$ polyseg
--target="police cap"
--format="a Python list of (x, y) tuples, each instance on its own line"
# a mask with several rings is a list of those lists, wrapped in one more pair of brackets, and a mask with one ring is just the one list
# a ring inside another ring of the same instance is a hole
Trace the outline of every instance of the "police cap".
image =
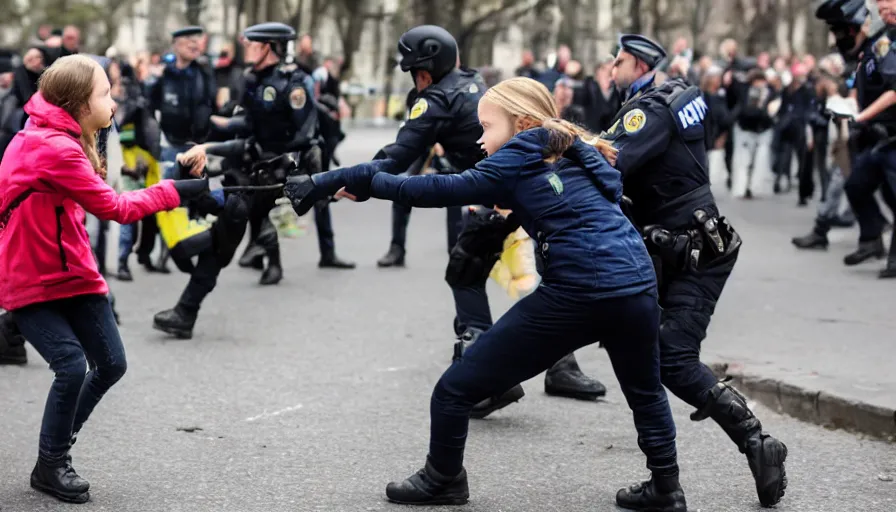
[(457, 43), (455, 39), (448, 31), (441, 27), (433, 25), (423, 25), (412, 28), (401, 36), (398, 43), (398, 50), (401, 56), (399, 63), (402, 71), (419, 70), (427, 70), (436, 82), (456, 68), (458, 55)]
[(283, 23), (275, 22), (268, 22), (257, 24), (244, 29), (243, 36), (250, 41), (269, 43), (281, 42), (285, 43), (296, 39), (296, 31), (290, 26)]
[(865, 21), (869, 14), (865, 0), (823, 0), (816, 9), (815, 17), (830, 24), (839, 24), (862, 25)]
[(191, 36), (200, 35), (204, 33), (204, 29), (199, 26), (189, 26), (173, 31), (171, 34), (173, 40), (180, 37), (187, 37)]
[(620, 36), (618, 44), (619, 49), (631, 54), (640, 60), (646, 63), (650, 69), (654, 69), (658, 65), (666, 58), (666, 52), (662, 46), (646, 37), (638, 34), (628, 34)]

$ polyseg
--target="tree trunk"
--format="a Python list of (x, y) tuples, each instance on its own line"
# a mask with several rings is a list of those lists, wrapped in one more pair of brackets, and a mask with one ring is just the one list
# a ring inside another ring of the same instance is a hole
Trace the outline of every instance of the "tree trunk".
[(201, 0), (186, 0), (185, 11), (186, 24), (191, 25), (200, 25), (200, 17), (202, 9), (202, 4)]
[(640, 34), (642, 31), (641, 6), (641, 0), (630, 0), (629, 9), (629, 33)]

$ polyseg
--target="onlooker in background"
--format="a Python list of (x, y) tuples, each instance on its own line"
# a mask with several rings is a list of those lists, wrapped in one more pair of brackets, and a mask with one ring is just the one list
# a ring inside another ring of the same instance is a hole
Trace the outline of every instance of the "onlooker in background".
[[(775, 184), (774, 189), (776, 193), (782, 192), (782, 182), (786, 183), (785, 191), (790, 191), (792, 184), (792, 157), (796, 157), (797, 166), (801, 165), (808, 149), (807, 133), (809, 116), (815, 96), (814, 92), (807, 84), (808, 69), (802, 63), (798, 63), (790, 69), (793, 76), (791, 84), (782, 91), (782, 101), (778, 116), (778, 123), (777, 127), (779, 138), (775, 160)], [(805, 204), (804, 189), (800, 189), (800, 205)]]
[(539, 73), (535, 67), (535, 60), (534, 55), (529, 49), (522, 52), (521, 64), (515, 71), (516, 76), (521, 76), (529, 78), (536, 79)]
[(571, 51), (569, 47), (565, 45), (561, 45), (558, 49), (554, 58), (555, 62), (547, 69), (538, 76), (537, 80), (543, 84), (552, 92), (558, 80), (564, 76), (566, 67), (571, 59)]
[(771, 182), (771, 174), (770, 155), (773, 121), (773, 96), (764, 72), (759, 69), (753, 69), (747, 76), (747, 89), (740, 105), (732, 135), (735, 142), (735, 150), (731, 180), (731, 192), (734, 197), (750, 199), (756, 195), (764, 195), (771, 192), (766, 184)]
[(614, 59), (610, 58), (603, 61), (594, 68), (594, 75), (584, 79), (582, 84), (575, 92), (574, 102), (584, 108), (585, 127), (593, 133), (598, 134), (608, 129), (617, 112), (621, 107), (621, 100), (618, 92), (612, 82), (611, 73)]
[(298, 51), (296, 57), (296, 64), (310, 76), (320, 65), (320, 57), (313, 47), (313, 40), (309, 34), (303, 34), (300, 39)]
[(561, 118), (584, 128), (586, 124), (584, 109), (579, 105), (573, 104), (573, 91), (576, 85), (574, 81), (568, 77), (563, 77), (556, 82), (553, 92), (555, 102), (561, 115)]

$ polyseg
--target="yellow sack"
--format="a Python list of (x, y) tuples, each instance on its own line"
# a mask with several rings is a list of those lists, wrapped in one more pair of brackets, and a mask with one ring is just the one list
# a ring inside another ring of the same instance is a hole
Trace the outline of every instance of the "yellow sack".
[(492, 269), (490, 277), (498, 283), (508, 294), (512, 298), (517, 300), (533, 292), (540, 283), (541, 278), (537, 271), (535, 256), (535, 243), (523, 228), (519, 228), (504, 240), (504, 249), (499, 260)]

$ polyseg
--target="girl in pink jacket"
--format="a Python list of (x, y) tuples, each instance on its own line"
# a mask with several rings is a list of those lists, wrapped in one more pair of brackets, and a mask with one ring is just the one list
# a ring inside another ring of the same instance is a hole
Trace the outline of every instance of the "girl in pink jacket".
[(206, 180), (165, 181), (147, 189), (119, 195), (104, 182), (105, 169), (96, 149), (95, 132), (110, 125), (115, 106), (110, 94), (110, 84), (100, 65), (88, 57), (75, 55), (58, 59), (41, 77), (38, 91), (24, 107), (30, 117), (28, 125), (13, 138), (0, 164), (0, 307), (11, 311), (20, 330), (56, 374), (47, 400), (40, 433), (38, 460), (31, 475), (31, 486), (61, 500), (82, 503), (89, 499), (89, 483), (78, 476), (72, 466), (69, 451), (81, 427), (106, 391), (125, 373), (126, 365), (124, 350), (107, 295), (109, 287), (99, 273), (83, 222), (86, 210), (101, 219), (127, 225), (153, 213), (177, 207), (184, 199), (208, 189)]

